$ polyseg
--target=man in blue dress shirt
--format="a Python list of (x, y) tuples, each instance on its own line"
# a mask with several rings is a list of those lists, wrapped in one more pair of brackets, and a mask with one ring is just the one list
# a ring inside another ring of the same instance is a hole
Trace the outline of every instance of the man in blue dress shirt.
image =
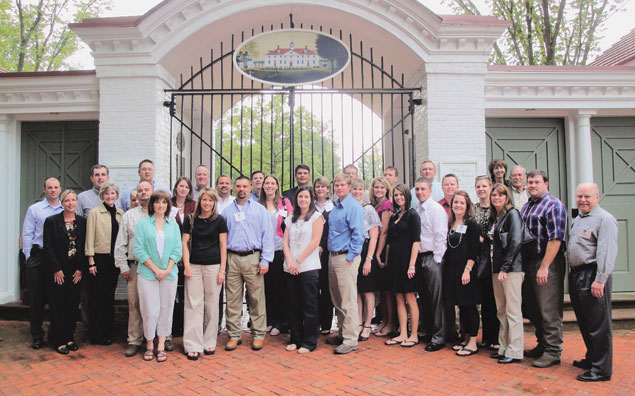
[[(27, 285), (29, 300), (30, 329), (32, 337), (32, 349), (38, 349), (42, 348), (44, 332), (42, 327), (44, 312), (47, 271), (45, 267), (45, 253), (43, 249), (43, 232), (45, 219), (64, 210), (59, 200), (61, 189), (60, 182), (55, 178), (47, 178), (44, 184), (45, 199), (35, 203), (28, 208), (24, 220), (22, 232), (22, 240), (23, 252), (26, 258)], [(47, 279), (50, 283), (53, 279)]]
[(249, 179), (243, 175), (236, 179), (235, 184), (236, 199), (224, 209), (222, 214), (226, 221), (228, 229), (227, 244), (227, 270), (225, 287), (226, 291), (226, 321), (230, 339), (224, 348), (228, 351), (234, 350), (242, 343), (241, 338), (242, 331), (241, 324), (243, 293), (243, 284), (247, 289), (249, 313), (252, 321), (252, 350), (259, 350), (263, 348), (266, 329), (266, 311), (264, 287), (264, 277), (274, 256), (273, 225), (265, 208), (256, 202), (249, 199), (251, 191), (251, 184)]
[(345, 174), (339, 174), (334, 179), (334, 191), (338, 198), (335, 202), (334, 208), (329, 215), (328, 248), (330, 252), (329, 271), (329, 285), (332, 301), (337, 315), (339, 331), (337, 335), (327, 339), (327, 344), (338, 345), (333, 352), (337, 354), (346, 354), (358, 349), (358, 334), (357, 279), (360, 255), (364, 241), (364, 211), (360, 203), (354, 199), (350, 193), (351, 189), (351, 178)]

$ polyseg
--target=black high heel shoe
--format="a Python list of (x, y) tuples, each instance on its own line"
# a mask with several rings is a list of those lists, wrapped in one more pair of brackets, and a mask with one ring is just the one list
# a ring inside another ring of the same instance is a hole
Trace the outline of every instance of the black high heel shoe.
[(368, 336), (364, 336), (360, 335), (362, 334), (364, 328), (371, 328), (371, 326), (369, 326), (359, 325), (362, 326), (362, 332), (361, 331), (358, 337), (358, 341), (366, 341), (370, 338)]

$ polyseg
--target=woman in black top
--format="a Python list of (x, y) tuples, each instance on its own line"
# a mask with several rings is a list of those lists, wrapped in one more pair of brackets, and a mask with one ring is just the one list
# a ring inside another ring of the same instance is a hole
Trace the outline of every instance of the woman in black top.
[(465, 340), (453, 347), (458, 356), (469, 356), (477, 353), (476, 339), (479, 328), (479, 317), (477, 307), (481, 299), (480, 280), (471, 272), (480, 253), (479, 228), (474, 218), (473, 206), (468, 194), (464, 190), (459, 190), (452, 196), (447, 239), (447, 249), (444, 256), (443, 266), (444, 278), (444, 298), (452, 304), (459, 306), (461, 328), (465, 333)]
[(47, 218), (44, 224), (44, 248), (47, 254), (48, 269), (53, 281), (49, 285), (49, 305), (51, 317), (51, 323), (48, 335), (50, 344), (61, 354), (67, 354), (71, 351), (77, 351), (78, 347), (74, 340), (76, 318), (80, 297), (82, 274), (86, 271), (87, 261), (84, 251), (86, 228), (86, 218), (75, 214), (75, 209), (77, 205), (77, 196), (73, 190), (65, 190), (60, 197), (64, 211), (60, 213)]
[(219, 298), (221, 287), (225, 279), (227, 252), (226, 246), (228, 229), (224, 218), (217, 213), (218, 194), (212, 188), (205, 188), (200, 192), (194, 213), (185, 217), (183, 225), (183, 234), (182, 238), (185, 285), (184, 331), (183, 339), (184, 348), (189, 360), (197, 360), (200, 353), (211, 355), (215, 353), (216, 343), (218, 330)]
[(314, 180), (313, 188), (316, 198), (315, 206), (317, 211), (321, 213), (324, 218), (324, 224), (321, 241), (319, 247), (321, 266), (319, 274), (319, 294), (318, 301), (320, 321), (321, 335), (329, 335), (333, 320), (333, 313), (334, 309), (330, 293), (329, 285), (328, 272), (329, 252), (327, 247), (328, 239), (328, 216), (334, 205), (331, 199), (330, 182), (327, 178), (320, 176)]
[(488, 239), (490, 246), (488, 258), (492, 271), (492, 278), (498, 318), (500, 322), (499, 341), (500, 345), (498, 353), (494, 354), (491, 358), (497, 358), (499, 363), (504, 364), (520, 362), (523, 356), (524, 335), (523, 331), (522, 302), (522, 285), (524, 278), (521, 251), (523, 240), (523, 222), (519, 211), (513, 207), (510, 190), (503, 184), (496, 184), (493, 188), (491, 195), (491, 219), (492, 226), (488, 234)]
[[(419, 343), (417, 332), (419, 320), (419, 312), (415, 294), (418, 289), (418, 278), (415, 263), (417, 258), (420, 241), (421, 224), (419, 215), (411, 207), (411, 196), (410, 189), (403, 184), (397, 184), (393, 190), (393, 206), (397, 211), (391, 216), (388, 226), (388, 232), (386, 242), (386, 265), (390, 288), (395, 295), (400, 330), (400, 334), (396, 337), (385, 341), (386, 346), (399, 344), (403, 347), (409, 348)], [(411, 327), (410, 336), (408, 336), (408, 316), (411, 321)]]

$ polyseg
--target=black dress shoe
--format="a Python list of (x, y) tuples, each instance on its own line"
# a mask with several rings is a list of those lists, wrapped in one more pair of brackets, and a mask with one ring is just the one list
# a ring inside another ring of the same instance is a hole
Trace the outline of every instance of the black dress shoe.
[(78, 351), (78, 345), (74, 342), (70, 342), (66, 344), (69, 351)]
[(591, 371), (587, 371), (582, 374), (579, 375), (575, 378), (579, 381), (588, 382), (609, 381), (611, 379), (611, 375), (602, 375)]
[(517, 359), (509, 357), (504, 357), (500, 359), (499, 358), (498, 363), (501, 364), (520, 363), (521, 361), (521, 359)]
[(60, 354), (67, 355), (69, 354), (69, 350), (67, 346), (65, 345), (63, 345), (56, 348), (56, 352)]
[(583, 359), (579, 360), (574, 360), (572, 364), (575, 367), (583, 369), (589, 370), (592, 368), (592, 364), (587, 360), (586, 359)]
[(445, 344), (439, 344), (431, 342), (425, 347), (425, 351), (432, 352), (440, 350), (444, 348), (445, 346)]
[(534, 358), (538, 358), (542, 356), (544, 352), (544, 348), (542, 346), (538, 345), (536, 347), (530, 350), (524, 351), (524, 355), (525, 357)]
[(32, 343), (31, 345), (32, 349), (41, 349), (43, 345), (43, 340), (41, 339), (33, 339)]
[(493, 359), (495, 359), (499, 360), (505, 358), (505, 356), (498, 353), (493, 353), (495, 354), (491, 354), (490, 357)]

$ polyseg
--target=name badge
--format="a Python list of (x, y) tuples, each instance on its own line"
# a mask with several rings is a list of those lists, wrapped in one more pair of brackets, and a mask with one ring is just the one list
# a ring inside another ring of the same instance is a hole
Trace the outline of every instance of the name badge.
[(456, 232), (461, 234), (465, 234), (467, 230), (467, 226), (463, 224), (464, 225), (458, 225), (456, 229)]
[(287, 216), (287, 211), (285, 209), (281, 209), (279, 210), (278, 211), (278, 215), (286, 218)]
[(592, 236), (591, 230), (587, 229), (581, 229), (579, 232), (579, 236), (586, 239), (591, 239), (591, 234)]
[(234, 214), (234, 218), (236, 222), (240, 222), (246, 219), (246, 217), (244, 213), (242, 212), (238, 212)]

